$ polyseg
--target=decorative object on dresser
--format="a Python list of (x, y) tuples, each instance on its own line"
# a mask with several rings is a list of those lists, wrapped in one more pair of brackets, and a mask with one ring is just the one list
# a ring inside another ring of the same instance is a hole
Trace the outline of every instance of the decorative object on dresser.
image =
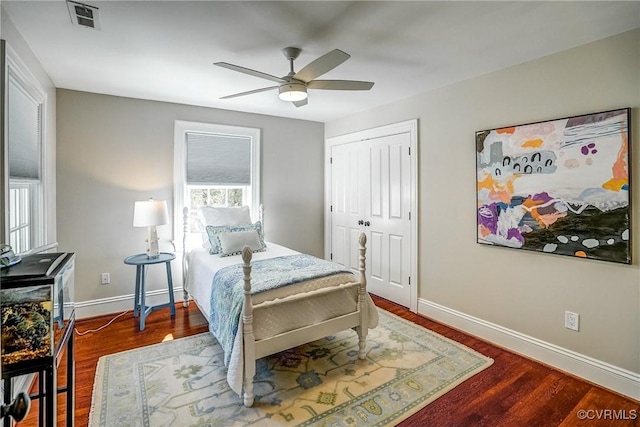
[(0, 269), (10, 267), (20, 262), (22, 257), (16, 255), (10, 245), (0, 245)]
[[(204, 223), (206, 246), (183, 251), (185, 305), (190, 295), (209, 322), (211, 331), (227, 353), (224, 361), (227, 368), (227, 380), (232, 390), (243, 397), (245, 406), (253, 405), (253, 383), (257, 359), (284, 350), (351, 328), (359, 335), (359, 358), (366, 358), (365, 345), (369, 328), (375, 328), (378, 321), (377, 311), (366, 289), (365, 269), (366, 235), (360, 234), (358, 256), (349, 257), (356, 265), (344, 266), (310, 256), (264, 240), (262, 221), (243, 225), (234, 219), (225, 219), (235, 225)], [(238, 246), (235, 237), (227, 254), (221, 244), (220, 235), (249, 231), (243, 238), (248, 239), (242, 255), (234, 255)], [(189, 232), (189, 211), (184, 208), (183, 247), (187, 248), (187, 236)], [(359, 271), (359, 280), (352, 271)]]
[(340, 425), (353, 427), (397, 424), (458, 385), (492, 365), (493, 360), (471, 349), (380, 309), (380, 325), (369, 333), (365, 360), (359, 358), (359, 339), (352, 331), (342, 331), (322, 339), (271, 355), (258, 360), (255, 384), (256, 402), (252, 408), (243, 407), (227, 383), (223, 360), (224, 352), (214, 337), (206, 333), (102, 357), (98, 361), (93, 392), (89, 427), (120, 425), (164, 426), (177, 419), (181, 425), (264, 426), (270, 427)]
[(629, 136), (630, 108), (614, 110), (548, 121), (476, 132), (477, 168), (477, 243), (524, 249), (534, 251), (629, 264), (631, 260), (630, 241), (630, 200), (629, 175), (630, 169)]
[(148, 227), (148, 236), (146, 253), (148, 258), (158, 258), (159, 252), (157, 230), (156, 226), (168, 224), (169, 221), (167, 205), (166, 201), (158, 201), (151, 199), (147, 201), (135, 201), (134, 210), (133, 227)]

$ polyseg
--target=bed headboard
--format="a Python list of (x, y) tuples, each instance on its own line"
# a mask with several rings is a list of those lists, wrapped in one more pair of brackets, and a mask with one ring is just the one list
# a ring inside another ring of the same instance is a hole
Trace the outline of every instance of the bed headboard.
[[(189, 208), (185, 206), (182, 211), (183, 213), (182, 243), (183, 251), (188, 252), (190, 245), (188, 245), (188, 237), (191, 233), (190, 228), (190, 213)], [(258, 207), (258, 214), (257, 221), (261, 221), (264, 231), (264, 205), (260, 204)], [(254, 216), (252, 216), (252, 219), (256, 220)]]
[[(182, 269), (183, 287), (185, 291), (185, 298), (186, 296), (186, 287), (188, 270), (187, 259), (187, 254), (192, 247), (189, 243), (191, 242), (189, 238), (192, 234), (190, 228), (190, 213), (189, 208), (185, 206), (182, 211), (183, 215), (182, 242), (182, 250), (183, 254), (182, 259)], [(264, 208), (261, 203), (258, 207), (258, 220), (262, 223), (264, 231)], [(252, 216), (253, 220), (256, 218)]]

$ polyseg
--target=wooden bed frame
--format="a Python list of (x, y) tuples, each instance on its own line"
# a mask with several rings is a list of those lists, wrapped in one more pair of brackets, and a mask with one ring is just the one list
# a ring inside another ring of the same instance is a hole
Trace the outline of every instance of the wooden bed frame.
[[(359, 359), (366, 359), (366, 339), (368, 332), (369, 319), (366, 283), (366, 235), (362, 232), (359, 237), (359, 280), (328, 288), (323, 288), (300, 295), (292, 295), (288, 297), (264, 302), (254, 305), (251, 295), (251, 268), (252, 252), (249, 247), (245, 247), (242, 254), (243, 266), (244, 297), (242, 312), (243, 354), (244, 359), (243, 384), (243, 400), (244, 406), (249, 407), (254, 404), (253, 379), (256, 372), (256, 360), (263, 357), (323, 338), (332, 334), (351, 328), (357, 332), (359, 339)], [(254, 311), (262, 308), (282, 306), (283, 310), (296, 309), (292, 305), (299, 301), (335, 292), (341, 292), (357, 286), (357, 301), (352, 312), (314, 324), (306, 326), (270, 337), (258, 340), (254, 338), (253, 325)], [(184, 208), (183, 262), (183, 286), (184, 300), (183, 305), (187, 308), (189, 301), (189, 295), (187, 287), (188, 267), (186, 257), (186, 238), (188, 231), (188, 208)]]

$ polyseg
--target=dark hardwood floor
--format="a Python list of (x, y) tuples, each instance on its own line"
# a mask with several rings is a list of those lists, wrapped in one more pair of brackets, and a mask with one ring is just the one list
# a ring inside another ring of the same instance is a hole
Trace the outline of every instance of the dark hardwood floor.
[[(504, 426), (509, 427), (528, 426), (640, 426), (640, 403), (515, 354), (464, 333), (410, 312), (404, 308), (374, 296), (375, 305), (463, 344), (494, 359), (493, 365), (452, 390), (398, 425), (401, 426)], [(147, 318), (145, 331), (139, 331), (138, 321), (130, 311), (100, 331), (76, 337), (76, 397), (75, 426), (87, 427), (97, 361), (101, 356), (161, 342), (169, 337), (175, 339), (207, 331), (206, 321), (192, 302), (187, 310), (178, 304), (176, 318), (170, 318), (168, 308), (154, 312)], [(101, 327), (115, 316), (103, 316), (77, 321), (76, 329), (81, 332)], [(29, 417), (17, 425), (20, 427), (37, 426), (37, 405), (34, 401)], [(58, 403), (59, 426), (63, 426), (65, 395), (61, 394)], [(64, 382), (65, 367), (61, 366), (58, 382)]]

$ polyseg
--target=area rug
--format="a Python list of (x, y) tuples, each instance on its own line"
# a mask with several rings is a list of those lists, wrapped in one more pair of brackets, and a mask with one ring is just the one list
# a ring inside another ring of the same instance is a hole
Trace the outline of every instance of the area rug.
[(380, 426), (393, 425), (413, 414), (467, 379), (491, 365), (493, 360), (457, 343), (380, 309), (380, 322), (377, 328), (369, 330), (366, 361), (358, 359), (358, 339), (356, 333), (350, 330), (258, 360), (254, 387), (256, 398), (253, 408), (244, 407), (240, 398), (227, 385), (221, 348), (209, 332), (102, 357), (97, 366), (89, 426), (209, 427), (220, 426)]

